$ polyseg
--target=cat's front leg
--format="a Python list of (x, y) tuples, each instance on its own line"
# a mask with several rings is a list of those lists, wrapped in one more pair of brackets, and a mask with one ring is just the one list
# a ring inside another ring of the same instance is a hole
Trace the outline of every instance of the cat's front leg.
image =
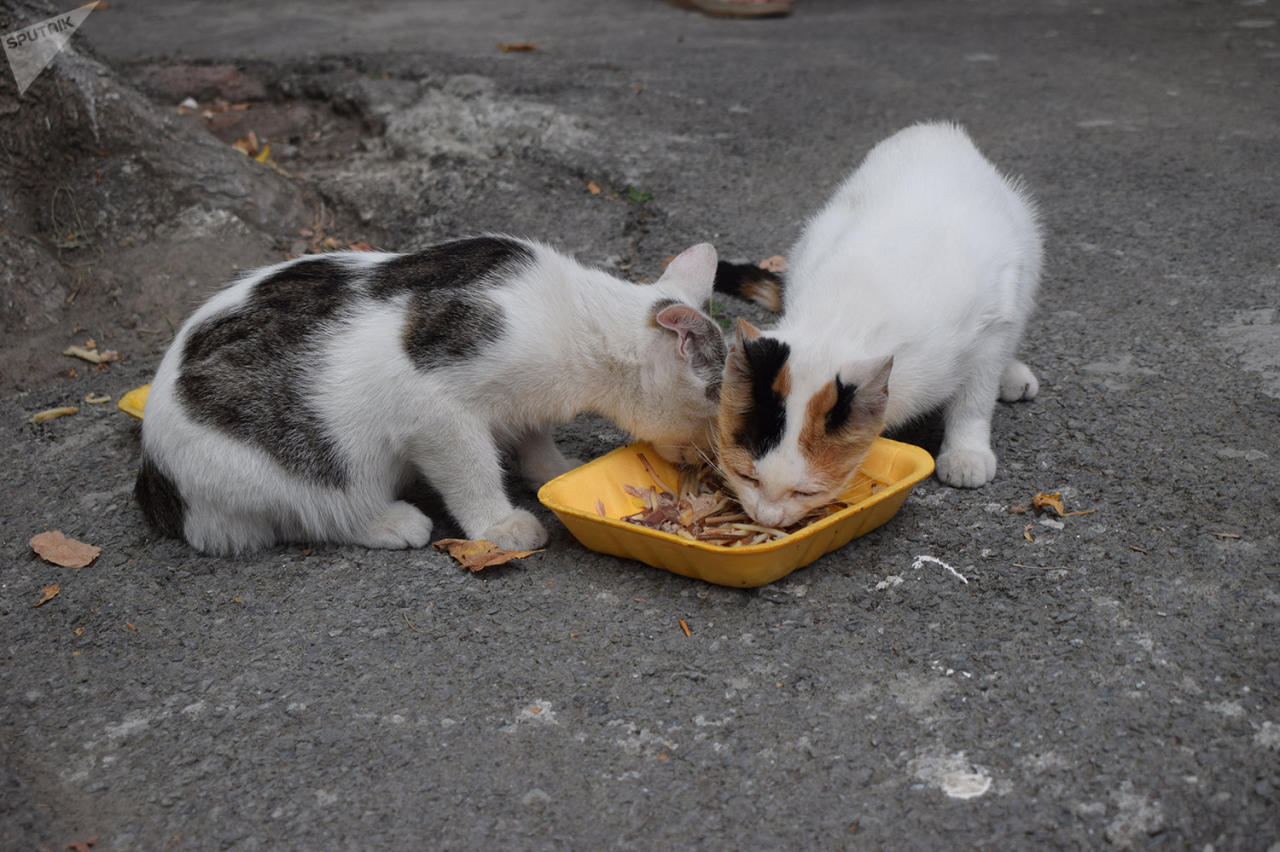
[(936, 474), (939, 480), (954, 487), (973, 488), (985, 485), (995, 477), (997, 460), (990, 443), (992, 418), (997, 396), (1001, 365), (988, 364), (966, 381), (947, 404), (944, 413), (944, 437), (935, 465)]
[(580, 460), (564, 456), (553, 440), (551, 427), (549, 427), (525, 433), (518, 442), (515, 449), (520, 473), (532, 486), (536, 488), (580, 465)]
[(546, 530), (532, 513), (513, 507), (505, 492), (498, 448), (487, 429), (470, 423), (451, 430), (447, 439), (423, 440), (413, 450), (414, 461), (423, 475), (440, 493), (450, 513), (461, 525), (468, 539), (487, 539), (500, 548), (514, 550), (536, 549), (545, 544), (548, 537)]

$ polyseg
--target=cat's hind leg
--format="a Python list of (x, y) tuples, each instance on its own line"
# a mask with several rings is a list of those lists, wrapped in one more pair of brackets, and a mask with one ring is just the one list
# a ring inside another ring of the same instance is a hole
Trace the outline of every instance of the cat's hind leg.
[(1006, 402), (1028, 401), (1035, 398), (1039, 389), (1038, 382), (1035, 376), (1026, 364), (1017, 360), (1010, 360), (1006, 366), (1001, 377), (999, 389), (999, 400)]

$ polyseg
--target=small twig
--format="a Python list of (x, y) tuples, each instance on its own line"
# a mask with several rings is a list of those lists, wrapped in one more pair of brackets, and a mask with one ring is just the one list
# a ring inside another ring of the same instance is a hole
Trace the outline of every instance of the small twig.
[(410, 620), (407, 615), (408, 614), (402, 612), (402, 617), (406, 624), (413, 632), (421, 634), (422, 631), (415, 626)]

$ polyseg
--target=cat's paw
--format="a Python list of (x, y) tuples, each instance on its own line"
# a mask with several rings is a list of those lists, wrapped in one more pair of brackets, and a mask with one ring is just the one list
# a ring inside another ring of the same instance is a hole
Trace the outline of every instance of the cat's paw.
[(490, 541), (500, 549), (509, 550), (530, 550), (542, 547), (548, 539), (548, 534), (543, 526), (530, 512), (517, 509), (498, 522), (492, 525), (482, 532), (479, 538)]
[(939, 480), (953, 487), (976, 488), (985, 485), (994, 478), (997, 466), (996, 455), (987, 448), (986, 450), (954, 450), (941, 453), (936, 459), (935, 470)]
[(391, 549), (418, 548), (426, 546), (430, 542), (433, 526), (432, 521), (417, 508), (404, 501), (398, 501), (391, 504), (383, 514), (368, 524), (359, 540), (360, 544), (370, 548)]
[(1025, 363), (1015, 360), (1008, 364), (1002, 374), (999, 387), (999, 397), (1001, 401), (1007, 402), (1028, 401), (1034, 399), (1038, 393), (1038, 381), (1030, 369)]

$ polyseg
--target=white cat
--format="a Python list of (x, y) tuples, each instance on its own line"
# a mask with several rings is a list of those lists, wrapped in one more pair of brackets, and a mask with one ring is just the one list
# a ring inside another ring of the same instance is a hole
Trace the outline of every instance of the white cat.
[(533, 514), (513, 507), (503, 487), (502, 451), (515, 449), (521, 474), (538, 484), (573, 467), (553, 443), (550, 427), (586, 411), (602, 414), (673, 459), (686, 457), (690, 444), (709, 446), (725, 355), (720, 329), (701, 309), (710, 297), (717, 256), (709, 244), (696, 245), (675, 258), (652, 286), (628, 283), (581, 265), (543, 245), (502, 237), (482, 237), (448, 243), (413, 254), (344, 252), (301, 258), (256, 271), (213, 296), (182, 327), (159, 367), (146, 404), (136, 497), (151, 524), (209, 554), (245, 553), (280, 541), (336, 541), (382, 548), (420, 547), (429, 542), (433, 521), (398, 495), (418, 475), (429, 480), (469, 538), (485, 538), (507, 549), (530, 549), (545, 544), (547, 533)]
[(1014, 355), (1036, 295), (1043, 256), (1035, 206), (1021, 184), (1003, 177), (976, 149), (962, 128), (944, 122), (914, 125), (879, 143), (808, 226), (790, 254), (783, 295), (783, 314), (775, 330), (763, 334), (741, 319), (726, 368), (718, 430), (720, 465), (747, 510), (757, 521), (778, 527), (794, 522), (812, 508), (834, 500), (846, 488), (877, 434), (942, 406), (945, 432), (936, 467), (938, 478), (952, 486), (979, 487), (994, 478), (997, 461), (989, 441), (994, 402), (1032, 399), (1039, 389), (1034, 375)]

